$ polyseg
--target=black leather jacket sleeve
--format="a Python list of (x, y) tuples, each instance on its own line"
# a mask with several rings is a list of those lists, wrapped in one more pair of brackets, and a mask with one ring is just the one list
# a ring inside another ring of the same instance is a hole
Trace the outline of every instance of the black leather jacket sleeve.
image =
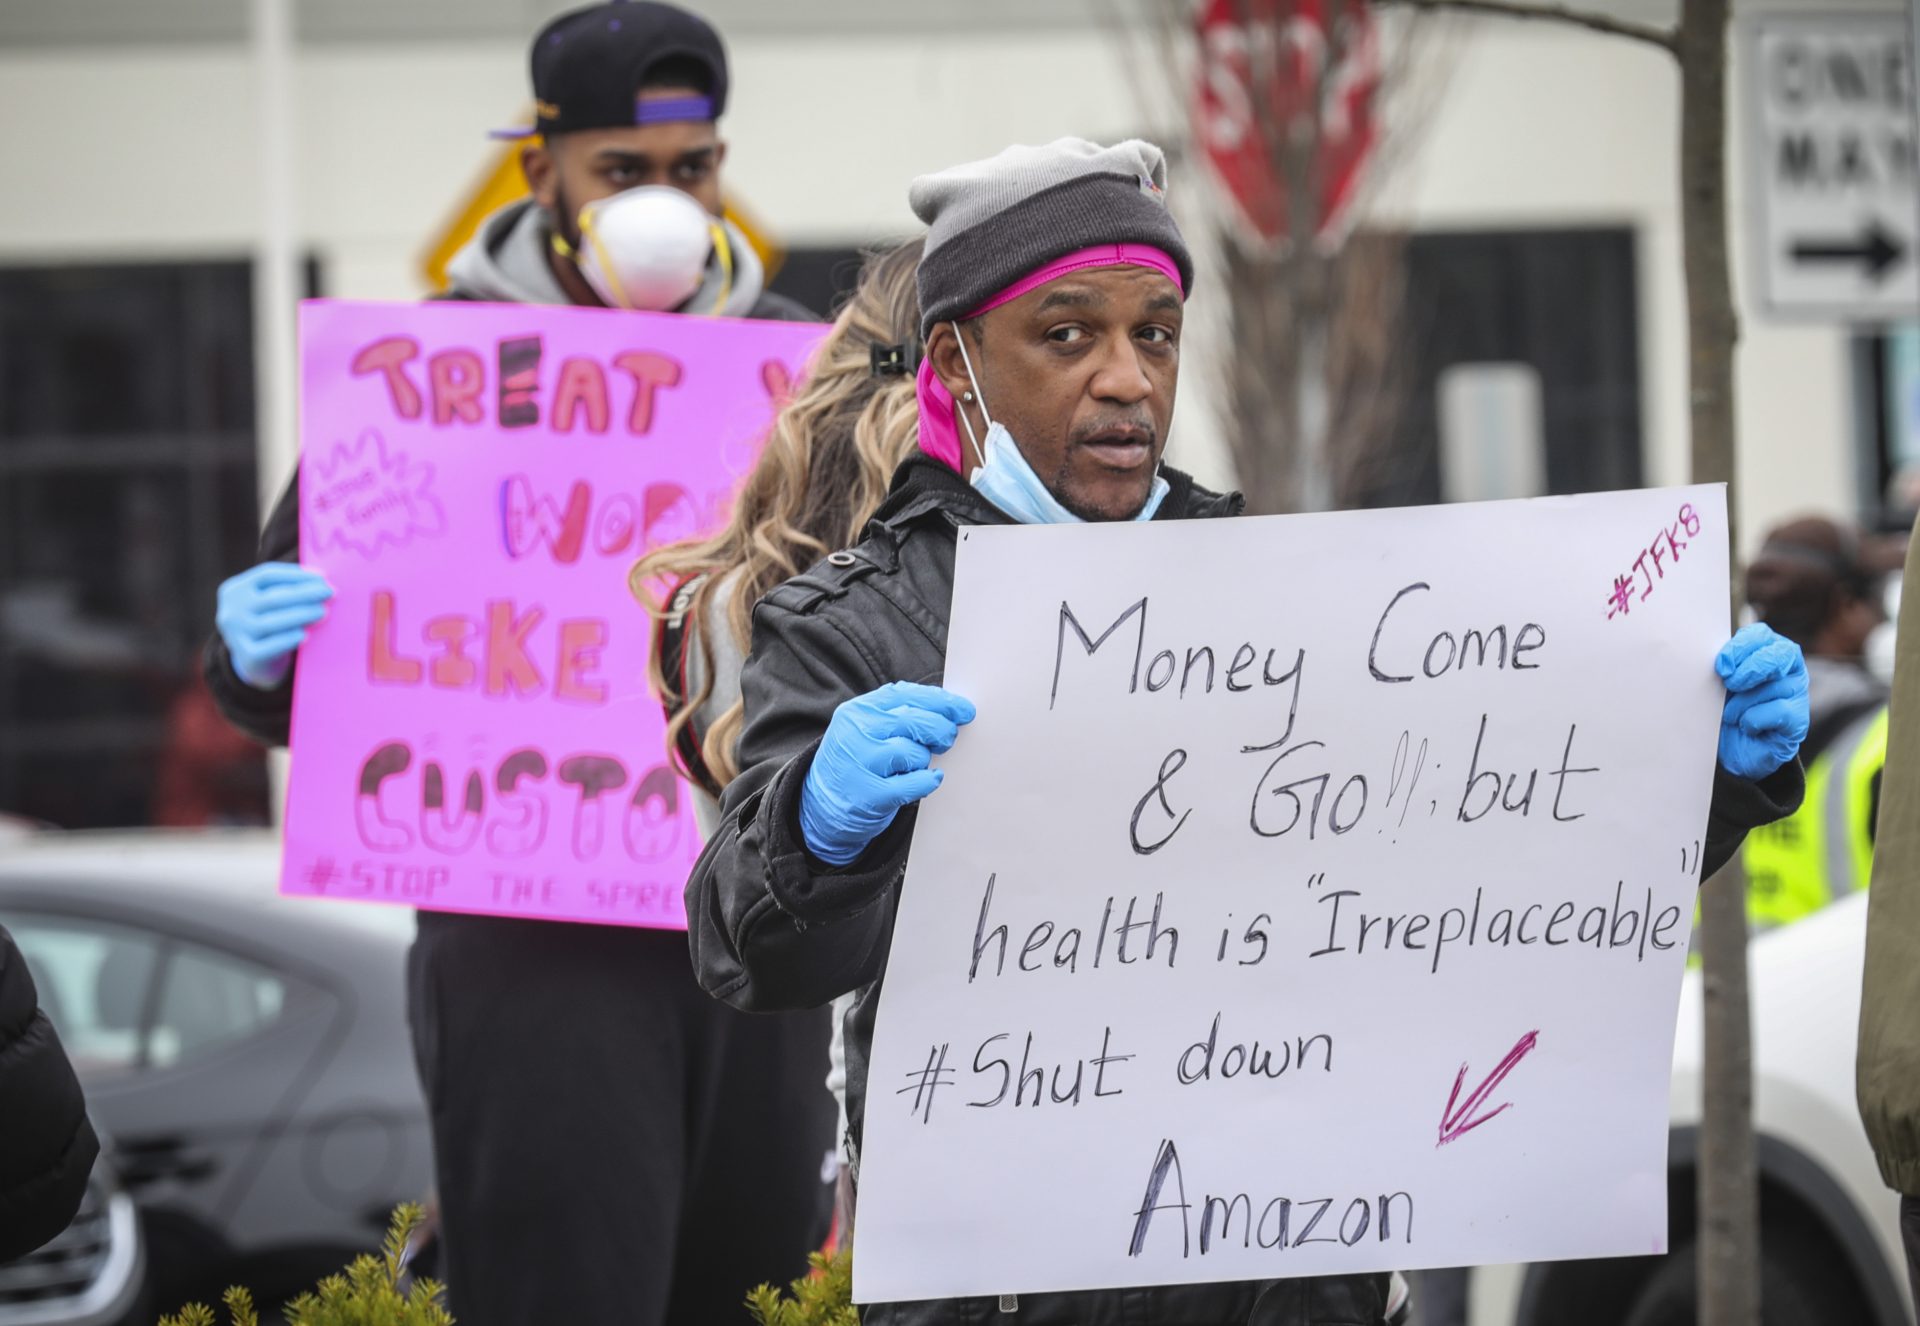
[(906, 809), (860, 858), (845, 867), (828, 867), (807, 853), (798, 827), (798, 797), (819, 740), (839, 703), (890, 681), (832, 617), (793, 609), (788, 592), (777, 590), (755, 609), (752, 653), (741, 675), (748, 722), (740, 741), (741, 772), (724, 793), (721, 825), (710, 839), (687, 885), (689, 940), (697, 979), (710, 994), (742, 1009), (758, 1011), (815, 1007), (876, 978), (884, 966), (895, 904), (895, 887), (904, 872), (915, 813)]
[[(227, 647), (216, 629), (203, 650), (203, 671), (207, 687), (223, 715), (237, 728), (265, 746), (284, 746), (288, 743), (293, 691), (293, 674), (298, 665), (297, 654), (285, 680), (272, 690), (260, 690), (242, 681), (234, 671)], [(299, 506), (298, 469), (275, 505), (261, 534), (258, 562), (297, 562), (299, 558)]]
[(1799, 809), (1805, 794), (1805, 778), (1802, 763), (1796, 758), (1761, 780), (1746, 780), (1716, 765), (1700, 879), (1703, 884), (1738, 852), (1749, 830), (1785, 818)]

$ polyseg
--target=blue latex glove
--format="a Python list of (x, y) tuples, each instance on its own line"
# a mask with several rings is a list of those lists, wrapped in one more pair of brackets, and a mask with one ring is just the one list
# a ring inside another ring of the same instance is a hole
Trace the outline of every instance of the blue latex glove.
[(976, 710), (970, 701), (938, 687), (899, 681), (841, 703), (835, 711), (802, 786), (799, 809), (800, 829), (808, 850), (820, 861), (839, 867), (851, 863), (891, 824), (899, 809), (926, 797), (940, 785), (944, 774), (929, 767), (932, 756), (949, 750), (961, 725), (973, 720)]
[(1744, 627), (1722, 648), (1715, 661), (1716, 672), (1724, 680), (1728, 694), (1723, 712), (1719, 742), (1719, 763), (1729, 772), (1752, 781), (1765, 777), (1795, 758), (1808, 731), (1810, 719), (1808, 674), (1800, 647), (1761, 623)]
[(307, 628), (322, 619), (333, 590), (319, 573), (294, 564), (273, 562), (257, 565), (225, 581), (218, 590), (216, 627), (228, 650), (234, 673), (248, 685), (261, 690), (271, 690), (286, 680), (294, 652), (307, 638)]

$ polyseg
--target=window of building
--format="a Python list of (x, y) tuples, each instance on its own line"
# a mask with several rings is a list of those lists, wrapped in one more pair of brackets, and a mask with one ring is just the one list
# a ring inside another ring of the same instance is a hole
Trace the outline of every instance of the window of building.
[(263, 754), (221, 722), (198, 679), (198, 650), (211, 629), (219, 580), (251, 561), (258, 531), (249, 265), (233, 263), (0, 268), (0, 811), (69, 828), (266, 821), (267, 787)]
[(1585, 229), (1418, 233), (1408, 238), (1402, 323), (1409, 387), (1397, 434), (1399, 454), (1359, 504), (1385, 506), (1462, 499), (1601, 491), (1639, 486), (1643, 476), (1636, 263), (1633, 233), (1624, 227)]
[(851, 247), (813, 247), (788, 249), (769, 287), (772, 291), (797, 301), (824, 319), (831, 318), (857, 285), (863, 250)]
[(1853, 363), (1860, 507), (1867, 527), (1885, 532), (1905, 532), (1912, 526), (1916, 509), (1920, 507), (1920, 325), (1909, 324), (1855, 337)]

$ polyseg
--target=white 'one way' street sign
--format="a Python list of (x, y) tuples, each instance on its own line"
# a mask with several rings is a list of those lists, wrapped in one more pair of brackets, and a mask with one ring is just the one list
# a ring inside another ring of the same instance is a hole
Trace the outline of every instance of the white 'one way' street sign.
[(1863, 322), (1910, 318), (1920, 313), (1920, 179), (1917, 167), (1912, 47), (1905, 13), (1875, 15), (1770, 15), (1752, 18), (1748, 30), (1752, 227), (1764, 307), (1769, 314)]

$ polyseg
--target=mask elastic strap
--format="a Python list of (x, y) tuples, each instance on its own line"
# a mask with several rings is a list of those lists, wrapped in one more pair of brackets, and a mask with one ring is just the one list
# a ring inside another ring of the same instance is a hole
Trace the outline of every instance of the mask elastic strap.
[(618, 270), (611, 260), (595, 227), (593, 210), (590, 206), (581, 213), (578, 222), (582, 245), (591, 248), (597, 258), (604, 273), (608, 274), (616, 306), (628, 310), (633, 308), (618, 282), (612, 279), (612, 274)]
[(722, 284), (712, 312), (717, 316), (723, 311), (732, 289), (734, 273), (734, 264), (729, 235), (721, 223), (713, 222), (711, 228), (714, 250), (722, 274)]
[[(957, 321), (949, 322), (954, 332), (974, 394), (989, 428), (993, 425), (990, 413), (984, 399), (984, 395), (973, 369), (965, 344), (965, 336)], [(985, 452), (976, 435), (968, 413), (963, 406), (956, 404), (956, 410), (982, 463), (985, 464)]]

